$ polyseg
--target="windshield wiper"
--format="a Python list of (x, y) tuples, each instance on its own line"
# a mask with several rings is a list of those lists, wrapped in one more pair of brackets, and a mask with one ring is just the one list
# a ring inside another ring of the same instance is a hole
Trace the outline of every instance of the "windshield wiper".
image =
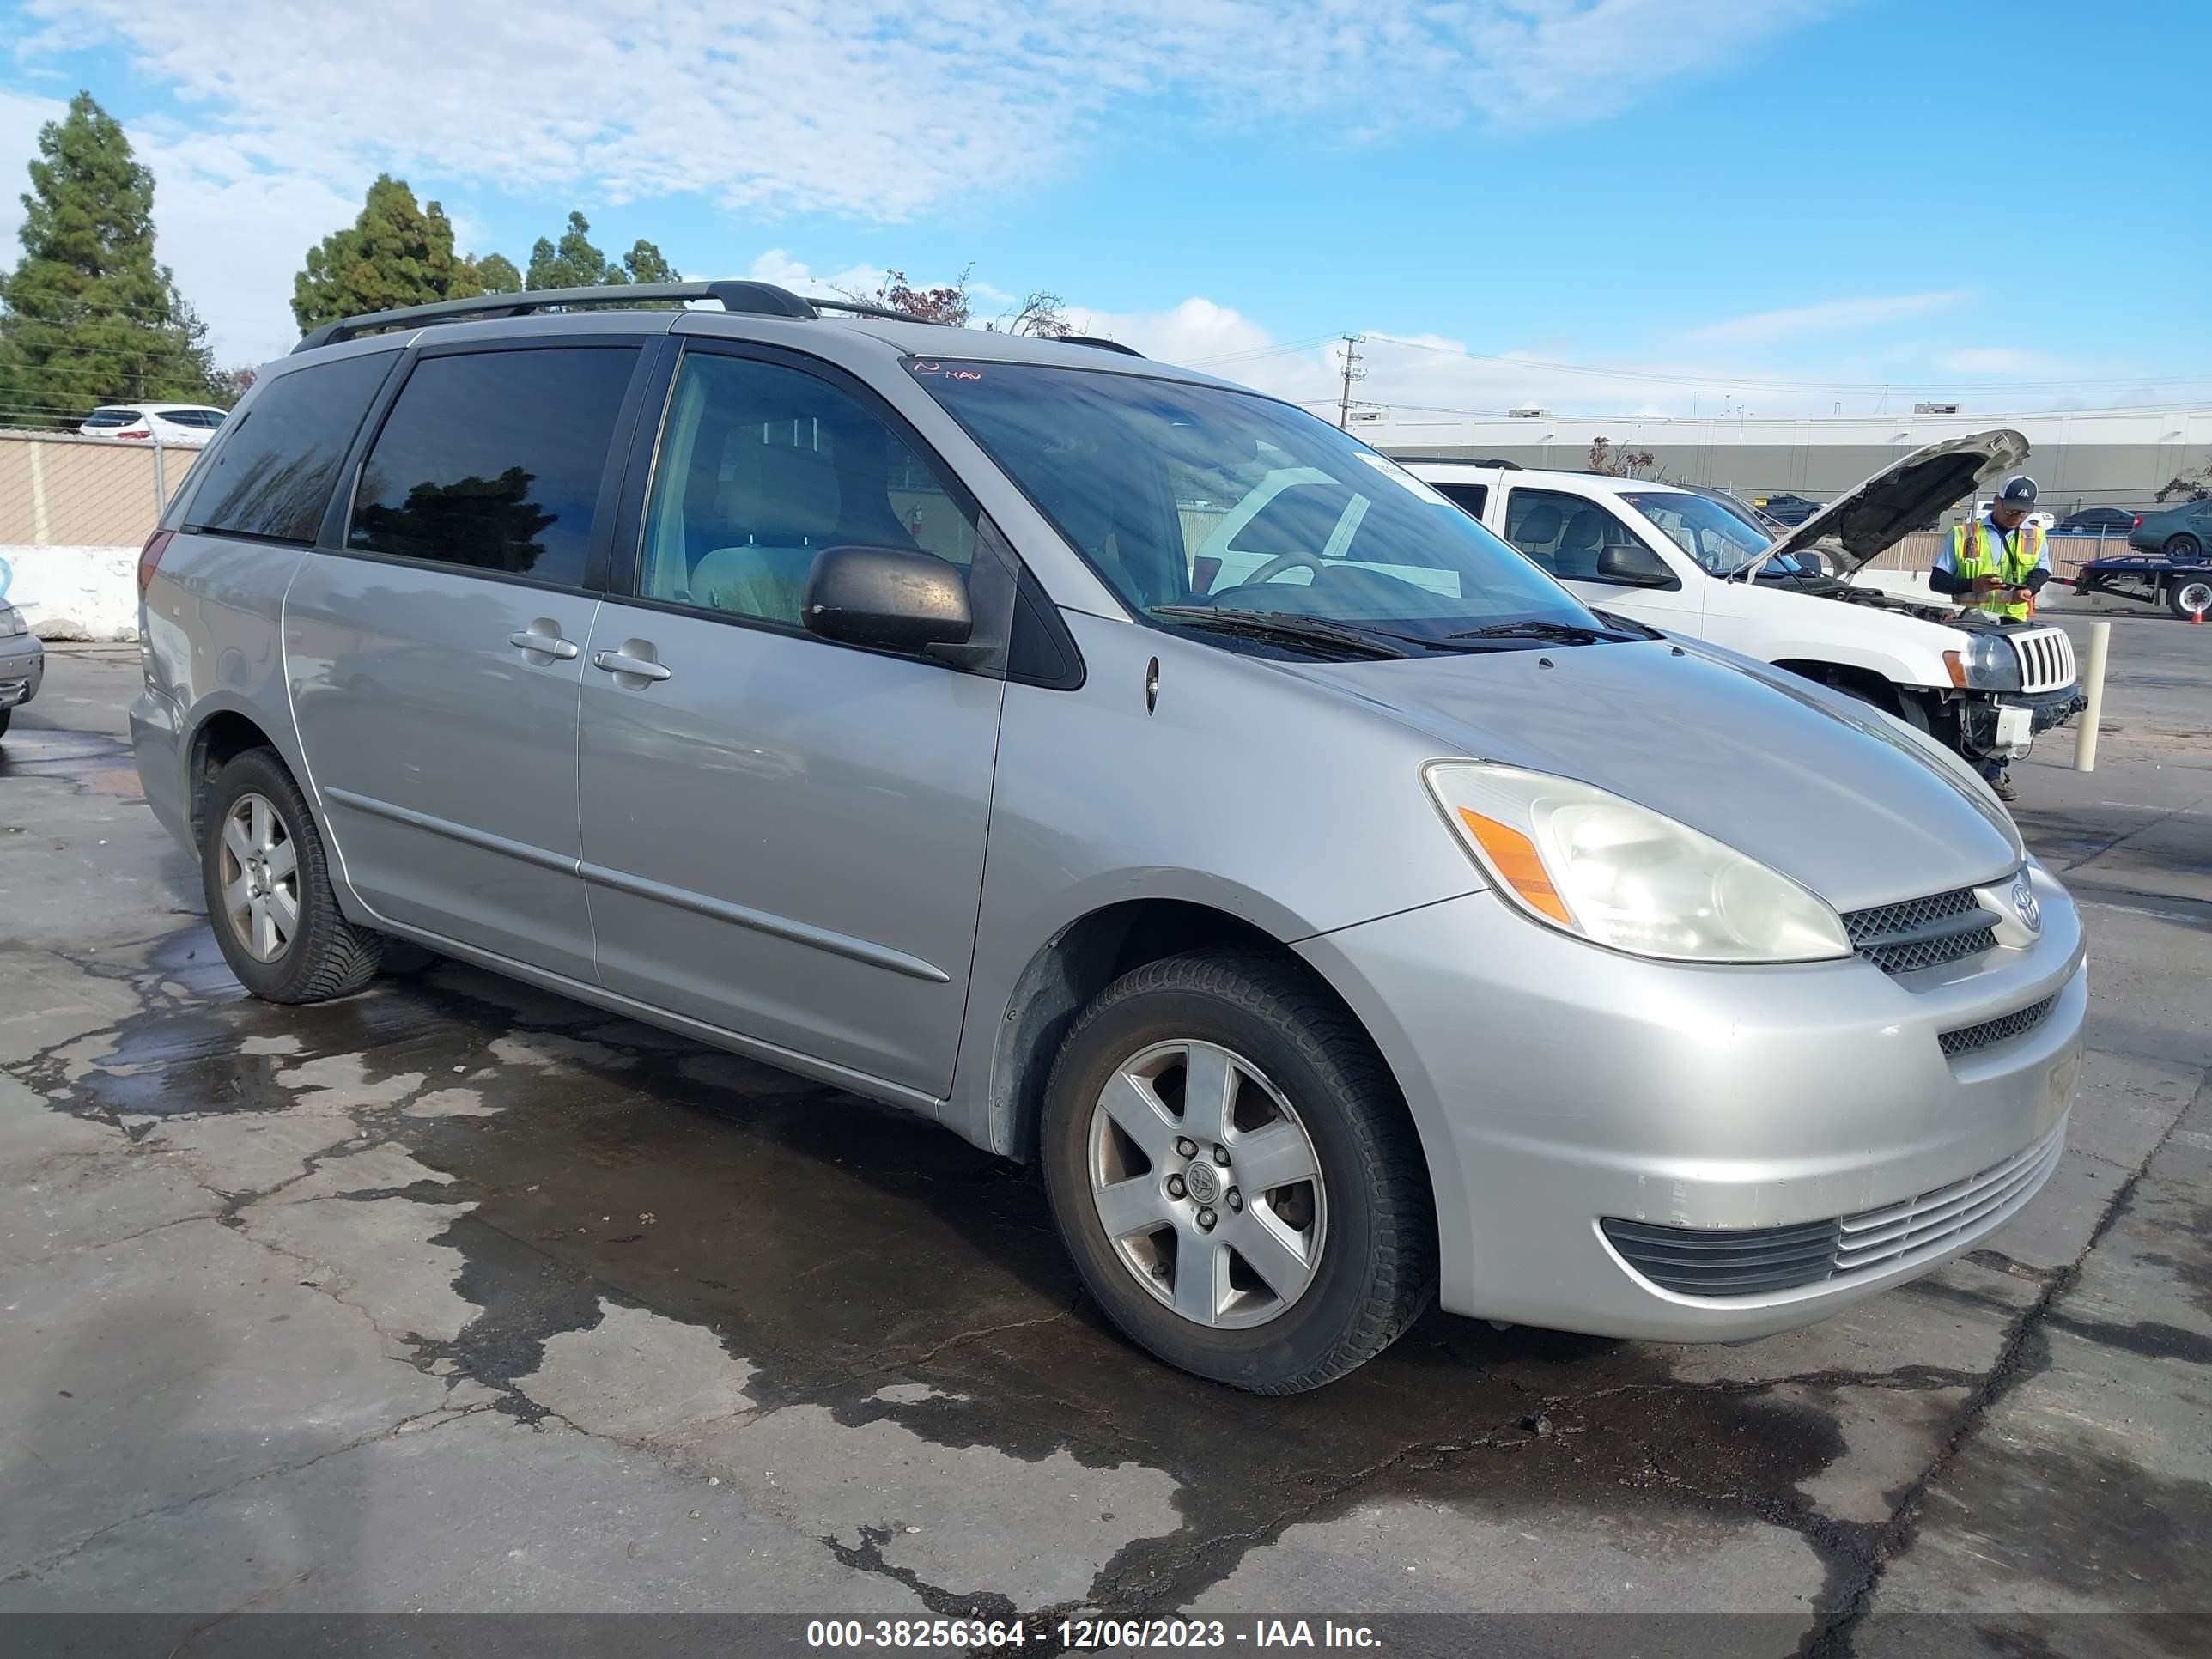
[(1401, 659), (1412, 654), (1395, 641), (1396, 636), (1290, 612), (1215, 609), (1208, 606), (1171, 605), (1151, 607), (1150, 614), (1164, 621), (1305, 645), (1319, 645), (1373, 658)]
[(1612, 637), (1607, 632), (1583, 626), (1541, 619), (1528, 619), (1493, 623), (1447, 635), (1448, 639), (1533, 638), (1579, 644), (1599, 642)]

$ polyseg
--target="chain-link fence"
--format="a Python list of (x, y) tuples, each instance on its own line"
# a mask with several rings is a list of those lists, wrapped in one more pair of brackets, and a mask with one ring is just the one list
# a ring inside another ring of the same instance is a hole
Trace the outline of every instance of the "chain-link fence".
[(131, 574), (139, 550), (202, 450), (152, 440), (113, 439), (66, 433), (0, 430), (0, 564), (5, 564), (6, 601), (21, 608), (34, 630), (49, 638), (128, 639), (135, 630), (137, 592)]

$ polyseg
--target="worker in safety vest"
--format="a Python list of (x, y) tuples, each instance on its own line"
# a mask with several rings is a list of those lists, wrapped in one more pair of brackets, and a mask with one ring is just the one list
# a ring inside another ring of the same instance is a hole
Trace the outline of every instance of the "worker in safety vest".
[[(1929, 580), (1935, 592), (1959, 598), (1966, 609), (2004, 623), (2025, 623), (2032, 614), (2035, 595), (2051, 578), (2051, 571), (2043, 529), (2027, 521), (2038, 499), (2036, 484), (2023, 474), (2005, 479), (1984, 515), (1973, 517), (1953, 530), (1948, 544), (1938, 554)], [(2009, 802), (2018, 798), (2006, 775), (2008, 762), (2003, 757), (1990, 757), (1980, 763), (1983, 775), (2001, 799)]]

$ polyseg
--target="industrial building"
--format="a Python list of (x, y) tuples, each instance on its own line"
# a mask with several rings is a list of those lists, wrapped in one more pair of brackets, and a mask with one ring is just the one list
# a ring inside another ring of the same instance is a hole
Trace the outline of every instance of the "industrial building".
[(2178, 475), (2212, 467), (2212, 404), (2037, 413), (1955, 413), (1954, 405), (1928, 405), (1903, 415), (1839, 417), (1556, 416), (1543, 410), (1519, 410), (1506, 417), (1447, 417), (1382, 410), (1355, 418), (1354, 430), (1370, 444), (1401, 459), (1483, 458), (1571, 471), (1589, 466), (1593, 443), (1605, 438), (1614, 453), (1650, 453), (1652, 462), (1635, 468), (1638, 476), (1721, 487), (1744, 496), (1790, 493), (1823, 501), (1914, 448), (1949, 437), (2006, 426), (2021, 431), (2032, 444), (2028, 469), (2039, 482), (2042, 507), (2062, 517), (2087, 506), (2147, 508), (2158, 489)]

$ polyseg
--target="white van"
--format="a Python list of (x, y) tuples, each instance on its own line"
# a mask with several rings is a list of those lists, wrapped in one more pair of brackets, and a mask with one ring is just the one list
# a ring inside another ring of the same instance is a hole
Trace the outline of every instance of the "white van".
[(2000, 428), (1933, 444), (1902, 458), (1796, 526), (1778, 532), (1722, 493), (1625, 477), (1522, 469), (1509, 463), (1406, 459), (1407, 468), (1592, 604), (1671, 632), (1699, 637), (1826, 684), (1904, 719), (1973, 760), (2027, 754), (2035, 734), (2066, 722), (2082, 707), (2070, 641), (2057, 627), (1993, 624), (1899, 582), (1853, 580), (1869, 561), (1987, 481), (2018, 467), (2028, 447), (2020, 433)]

